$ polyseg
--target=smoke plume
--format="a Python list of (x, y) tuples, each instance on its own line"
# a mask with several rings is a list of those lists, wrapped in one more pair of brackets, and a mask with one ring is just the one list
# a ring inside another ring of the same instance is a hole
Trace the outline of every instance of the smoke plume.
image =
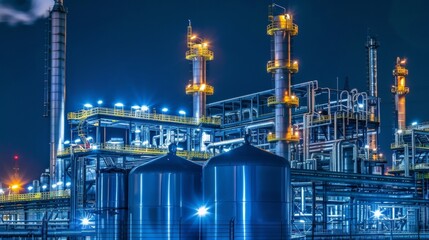
[(10, 25), (23, 24), (31, 24), (39, 18), (42, 18), (48, 16), (49, 10), (53, 5), (54, 1), (52, 0), (0, 0), (0, 23), (6, 23)]

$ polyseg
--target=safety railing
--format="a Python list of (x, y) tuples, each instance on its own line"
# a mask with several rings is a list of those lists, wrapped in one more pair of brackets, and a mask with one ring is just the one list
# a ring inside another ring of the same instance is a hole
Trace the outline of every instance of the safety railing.
[(391, 88), (391, 92), (394, 93), (396, 93), (400, 95), (408, 94), (409, 92), (409, 87), (403, 86), (392, 86)]
[(397, 66), (394, 70), (394, 74), (400, 76), (404, 76), (408, 75), (408, 70), (406, 68), (399, 66)]
[(59, 191), (41, 192), (36, 193), (16, 194), (1, 194), (0, 197), (0, 203), (11, 202), (22, 202), (26, 201), (45, 200), (49, 200), (65, 198), (69, 198), (70, 196), (70, 191), (68, 190), (57, 190)]
[(299, 104), (299, 98), (294, 95), (290, 96), (286, 96), (282, 99), (280, 98), (276, 98), (276, 96), (272, 96), (268, 97), (267, 101), (267, 105), (270, 106), (277, 104), (284, 104), (288, 106), (289, 107), (297, 107)]
[(207, 84), (191, 84), (187, 85), (187, 86), (185, 90), (187, 95), (188, 94), (192, 94), (196, 92), (202, 92), (207, 94), (208, 95), (213, 95), (214, 93), (214, 87)]
[(130, 111), (121, 109), (117, 109), (103, 108), (98, 107), (85, 110), (81, 110), (77, 112), (70, 112), (67, 116), (68, 120), (81, 120), (86, 118), (92, 116), (100, 114), (105, 115), (119, 117), (125, 117), (139, 119), (152, 120), (156, 121), (176, 123), (194, 125), (199, 125), (200, 123), (216, 125), (221, 125), (221, 118), (216, 118), (204, 117), (199, 119), (197, 118), (181, 116), (176, 116), (163, 114), (149, 113), (139, 110), (135, 110)]
[(194, 47), (186, 52), (186, 58), (187, 60), (191, 60), (196, 57), (203, 57), (207, 60), (212, 60), (214, 59), (214, 55), (213, 51), (210, 50), (205, 47), (201, 46), (202, 47)]
[[(397, 149), (407, 147), (412, 147), (411, 143), (406, 144), (404, 143), (392, 143), (391, 145), (391, 149)], [(424, 149), (429, 149), (429, 144), (415, 144), (416, 149), (417, 148)]]
[(287, 61), (282, 65), (281, 65), (276, 61), (269, 61), (268, 60), (266, 70), (267, 68), (267, 72), (271, 72), (276, 69), (280, 69), (283, 68), (288, 70), (293, 73), (295, 73), (299, 71), (299, 65), (297, 61)]
[(282, 141), (293, 142), (297, 142), (301, 139), (299, 139), (299, 135), (296, 133), (287, 132), (285, 135), (285, 137), (276, 136), (276, 134), (270, 133), (267, 136), (267, 141), (269, 142)]
[[(167, 149), (155, 148), (151, 148), (136, 146), (127, 146), (111, 144), (102, 144), (100, 145), (92, 145), (90, 149), (85, 149), (83, 145), (76, 145), (73, 149), (73, 153), (82, 153), (89, 152), (93, 150), (101, 150), (111, 152), (134, 154), (160, 155), (163, 155), (167, 153)], [(213, 156), (212, 154), (207, 152), (187, 151), (177, 151), (176, 155), (189, 159), (207, 159)], [(65, 156), (70, 154), (70, 147), (60, 152), (58, 152), (58, 156)]]
[(298, 34), (298, 26), (295, 24), (294, 24), (292, 19), (283, 19), (285, 20), (275, 21), (274, 21), (267, 26), (267, 34), (269, 35), (273, 35), (275, 31), (281, 31), (281, 30), (290, 32), (292, 36), (294, 36)]

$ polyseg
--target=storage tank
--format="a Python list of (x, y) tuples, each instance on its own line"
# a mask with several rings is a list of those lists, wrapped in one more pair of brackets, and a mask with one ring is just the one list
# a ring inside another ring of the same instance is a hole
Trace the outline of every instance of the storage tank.
[(175, 156), (175, 145), (170, 145), (168, 154), (141, 165), (135, 168), (130, 172), (129, 179), (129, 194), (130, 228), (129, 239), (196, 239), (198, 235), (198, 218), (196, 214), (196, 210), (201, 202), (201, 191), (202, 167), (185, 159)]
[(127, 230), (127, 226), (126, 222), (127, 218), (127, 173), (125, 169), (115, 168), (99, 169), (97, 181), (97, 218), (96, 222), (97, 226), (97, 239), (126, 239)]
[(286, 159), (252, 146), (247, 141), (245, 144), (233, 150), (210, 159), (203, 169), (203, 182), (204, 200), (208, 209), (208, 214), (202, 219), (203, 225), (203, 239), (224, 239), (261, 240), (290, 239), (291, 198), (290, 175), (290, 165)]
[(44, 173), (42, 173), (40, 179), (41, 191), (44, 192), (49, 191), (50, 187), (50, 178), (49, 169), (46, 169)]

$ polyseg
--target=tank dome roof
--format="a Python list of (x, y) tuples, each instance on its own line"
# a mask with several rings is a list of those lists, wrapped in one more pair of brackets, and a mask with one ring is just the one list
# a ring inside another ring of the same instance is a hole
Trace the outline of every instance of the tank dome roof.
[(220, 166), (249, 165), (274, 166), (289, 166), (289, 162), (284, 158), (253, 146), (248, 143), (246, 143), (241, 146), (230, 151), (211, 158), (206, 164), (205, 167), (216, 166)]
[(144, 172), (192, 172), (201, 171), (202, 166), (194, 163), (188, 160), (177, 156), (173, 153), (168, 153), (168, 154), (155, 159), (151, 161), (138, 166), (131, 171), (130, 174), (136, 174)]

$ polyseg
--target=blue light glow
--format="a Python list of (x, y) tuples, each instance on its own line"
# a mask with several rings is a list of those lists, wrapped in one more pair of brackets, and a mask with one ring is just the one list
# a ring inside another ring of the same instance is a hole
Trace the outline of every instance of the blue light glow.
[(144, 106), (141, 106), (141, 110), (144, 111), (148, 111), (149, 109), (150, 108), (146, 105), (142, 105)]
[(197, 209), (197, 214), (199, 217), (203, 217), (207, 215), (208, 213), (208, 208), (204, 206), (202, 206)]

